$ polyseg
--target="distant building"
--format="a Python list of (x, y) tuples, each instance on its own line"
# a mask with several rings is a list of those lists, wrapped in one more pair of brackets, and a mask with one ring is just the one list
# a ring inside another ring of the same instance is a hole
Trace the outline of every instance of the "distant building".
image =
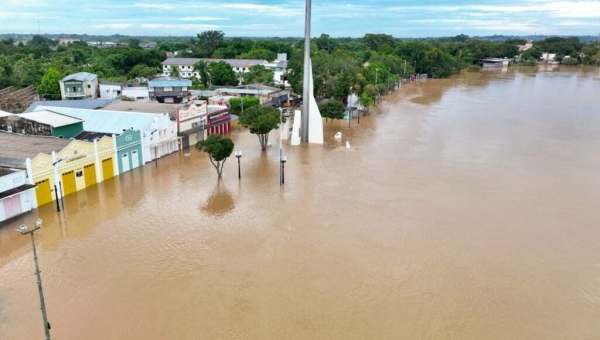
[(518, 45), (519, 51), (519, 52), (523, 52), (529, 49), (533, 46), (533, 41), (531, 40), (527, 40), (527, 43), (524, 45)]
[(145, 43), (140, 43), (139, 46), (145, 49), (151, 49), (156, 47), (157, 46), (157, 42), (143, 42)]
[(185, 97), (189, 96), (189, 91), (191, 88), (192, 84), (191, 80), (171, 77), (160, 77), (152, 80), (148, 82), (148, 86), (150, 98), (161, 103), (180, 103)]
[(124, 84), (116, 82), (112, 82), (102, 81), (104, 82), (100, 82), (99, 86), (100, 96), (101, 99), (114, 99), (121, 95), (122, 91), (123, 85)]
[(115, 99), (121, 96), (127, 97), (134, 101), (141, 102), (150, 102), (150, 98), (149, 91), (148, 87), (142, 86), (134, 86), (130, 84), (124, 84), (116, 82), (100, 82), (100, 95), (102, 99)]
[(99, 87), (97, 75), (85, 72), (80, 72), (78, 73), (72, 74), (65, 77), (60, 81), (61, 99), (66, 100), (94, 99), (98, 98)]
[(287, 79), (287, 53), (280, 53), (275, 61), (270, 62), (266, 60), (242, 59), (217, 59), (195, 58), (168, 58), (162, 62), (163, 74), (165, 76), (171, 75), (171, 69), (173, 66), (178, 68), (179, 74), (180, 77), (185, 78), (195, 77), (200, 80), (200, 76), (199, 72), (194, 70), (194, 65), (198, 62), (202, 60), (206, 62), (218, 62), (222, 61), (228, 63), (237, 74), (248, 72), (250, 67), (256, 65), (262, 65), (267, 69), (273, 71), (274, 76), (273, 80), (275, 84), (289, 86)]

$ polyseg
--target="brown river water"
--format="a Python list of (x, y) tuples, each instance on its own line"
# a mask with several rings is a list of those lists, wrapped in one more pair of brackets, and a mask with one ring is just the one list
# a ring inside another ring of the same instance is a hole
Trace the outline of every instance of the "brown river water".
[[(237, 159), (227, 160), (221, 183), (205, 155), (193, 150), (159, 159), (158, 168), (150, 164), (65, 198), (66, 210), (58, 215), (52, 203), (0, 226), (0, 340), (23, 340), (44, 338), (30, 239), (13, 231), (21, 223), (32, 225), (41, 217), (44, 228), (35, 234), (53, 340), (174, 339), (600, 339), (600, 73), (599, 69), (566, 69), (491, 71), (457, 76), (444, 80), (424, 80), (405, 86), (360, 121), (325, 123), (325, 146), (286, 146), (285, 186), (279, 187), (277, 137), (274, 131), (268, 152), (261, 153), (257, 138), (245, 131), (230, 134), (238, 149), (243, 150), (241, 182), (237, 177)], [(332, 137), (339, 130), (344, 134), (341, 143)], [(349, 139), (352, 149), (343, 146)]]

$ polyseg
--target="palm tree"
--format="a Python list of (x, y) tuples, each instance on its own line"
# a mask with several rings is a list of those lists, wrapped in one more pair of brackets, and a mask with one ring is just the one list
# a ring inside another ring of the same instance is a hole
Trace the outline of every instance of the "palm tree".
[(178, 78), (180, 77), (180, 73), (178, 67), (174, 65), (173, 64), (170, 68), (170, 76)]
[(200, 80), (205, 88), (208, 88), (209, 78), (209, 69), (208, 64), (203, 60), (198, 61), (194, 66), (194, 71), (198, 71), (200, 78)]

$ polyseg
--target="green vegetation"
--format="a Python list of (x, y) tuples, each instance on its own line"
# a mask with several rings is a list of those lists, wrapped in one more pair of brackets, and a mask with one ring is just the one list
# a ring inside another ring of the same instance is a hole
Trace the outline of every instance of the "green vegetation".
[(332, 100), (319, 105), (319, 110), (322, 117), (329, 118), (332, 122), (336, 119), (340, 120), (344, 118), (344, 114), (346, 110), (345, 105), (341, 102)]
[[(39, 87), (45, 74), (52, 68), (59, 72), (61, 76), (83, 71), (97, 74), (103, 80), (130, 81), (136, 78), (151, 78), (161, 72), (161, 62), (167, 58), (167, 52), (178, 52), (178, 57), (215, 58), (254, 58), (272, 61), (280, 53), (286, 53), (288, 58), (288, 79), (295, 93), (302, 93), (303, 67), (303, 40), (299, 38), (226, 38), (222, 31), (205, 31), (194, 37), (145, 37), (141, 38), (122, 36), (101, 37), (81, 36), (66, 36), (98, 41), (118, 41), (120, 45), (94, 47), (81, 40), (62, 45), (46, 36), (35, 35), (24, 44), (10, 37), (0, 40), (0, 89), (7, 86), (24, 87), (32, 85)], [(342, 101), (351, 91), (357, 94), (363, 103), (374, 102), (378, 93), (385, 94), (389, 86), (413, 73), (425, 73), (435, 78), (444, 78), (463, 70), (474, 71), (480, 60), (487, 57), (512, 58), (518, 54), (518, 45), (526, 43), (525, 39), (501, 36), (478, 39), (461, 34), (453, 37), (421, 39), (398, 39), (386, 34), (367, 34), (361, 38), (333, 38), (326, 34), (312, 39), (311, 52), (315, 95)], [(534, 41), (534, 46), (523, 53), (521, 64), (535, 65), (544, 52), (557, 53), (557, 59), (570, 64), (600, 64), (600, 50), (594, 41), (583, 42), (575, 37), (549, 37), (544, 40)], [(201, 82), (194, 81), (194, 88), (204, 89), (214, 85), (231, 85), (257, 83), (272, 85), (272, 72), (261, 66), (253, 66), (241, 78), (226, 64), (199, 62), (194, 68), (200, 74)], [(149, 40), (157, 42), (156, 48), (144, 49), (138, 45)], [(368, 86), (370, 91), (364, 95)]]
[(195, 147), (197, 151), (201, 152), (205, 152), (209, 155), (209, 159), (211, 163), (215, 168), (217, 172), (219, 178), (221, 178), (224, 165), (227, 159), (233, 151), (234, 147), (233, 141), (229, 138), (224, 138), (217, 134), (212, 134), (205, 140), (197, 142)]
[(239, 115), (240, 115), (244, 112), (241, 110), (247, 110), (255, 106), (259, 106), (259, 99), (255, 97), (236, 97), (230, 99), (229, 102), (232, 114), (233, 113)]
[(251, 134), (256, 134), (259, 139), (261, 145), (262, 151), (266, 151), (270, 131), (276, 129), (279, 125), (281, 119), (281, 112), (276, 107), (268, 106), (254, 106), (247, 110), (244, 108), (244, 114), (239, 117), (239, 121), (243, 126), (248, 127)]

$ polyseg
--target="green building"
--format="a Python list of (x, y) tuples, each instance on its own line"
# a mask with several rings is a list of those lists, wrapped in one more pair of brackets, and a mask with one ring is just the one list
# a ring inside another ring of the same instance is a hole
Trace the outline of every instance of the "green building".
[(64, 115), (48, 110), (42, 110), (18, 114), (7, 113), (5, 112), (0, 113), (0, 130), (15, 133), (42, 136), (51, 136), (68, 139), (72, 138), (79, 134), (83, 131), (83, 120)]
[(69, 75), (60, 80), (60, 86), (61, 96), (63, 100), (70, 100), (93, 99), (98, 98), (99, 88), (98, 78), (97, 75), (85, 72), (81, 72)]
[(142, 143), (142, 135), (140, 130), (126, 130), (121, 134), (114, 137), (116, 145), (119, 174), (129, 171), (143, 165), (144, 163), (142, 154), (143, 150)]

